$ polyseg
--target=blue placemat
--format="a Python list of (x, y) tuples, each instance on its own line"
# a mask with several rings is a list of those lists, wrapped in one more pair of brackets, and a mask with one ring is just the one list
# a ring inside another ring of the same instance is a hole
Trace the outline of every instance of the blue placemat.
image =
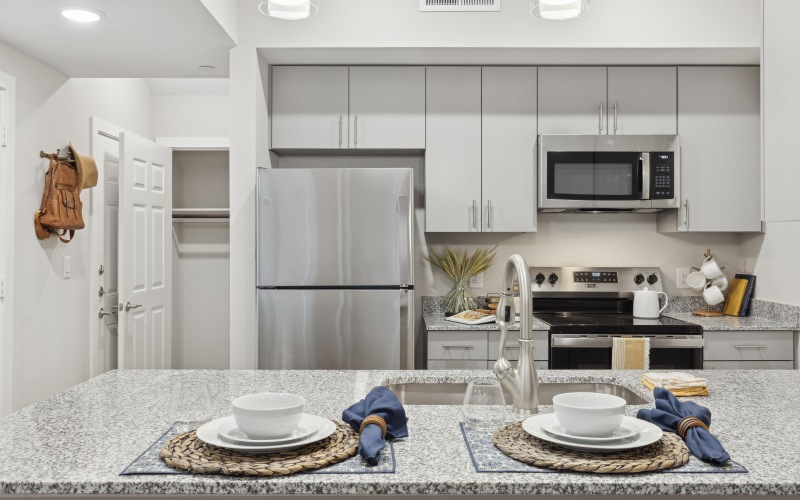
[[(513, 459), (502, 453), (492, 442), (492, 433), (473, 430), (461, 422), (460, 426), (462, 434), (476, 472), (483, 473), (570, 473), (570, 471), (565, 471), (535, 467)], [(731, 460), (727, 466), (719, 467), (708, 464), (690, 455), (690, 461), (682, 467), (657, 471), (652, 473), (748, 473), (747, 469), (738, 463)], [(580, 472), (573, 472), (580, 475)]]
[[(182, 475), (190, 473), (171, 468), (160, 458), (160, 451), (168, 441), (179, 433), (173, 425), (122, 471), (119, 475)], [(342, 462), (321, 469), (304, 472), (308, 474), (393, 474), (396, 470), (396, 463), (393, 443), (387, 442), (388, 446), (382, 453), (379, 463), (375, 466), (368, 466), (358, 454)]]

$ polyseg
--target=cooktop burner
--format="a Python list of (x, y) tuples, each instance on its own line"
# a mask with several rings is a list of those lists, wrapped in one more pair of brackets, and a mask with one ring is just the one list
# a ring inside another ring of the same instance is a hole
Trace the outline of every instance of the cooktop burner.
[(547, 313), (534, 313), (536, 318), (549, 324), (551, 333), (605, 333), (612, 334), (635, 333), (655, 335), (684, 334), (702, 334), (702, 327), (684, 321), (662, 316), (658, 319), (644, 319), (634, 318), (630, 313), (609, 313), (587, 314), (564, 312), (549, 312)]

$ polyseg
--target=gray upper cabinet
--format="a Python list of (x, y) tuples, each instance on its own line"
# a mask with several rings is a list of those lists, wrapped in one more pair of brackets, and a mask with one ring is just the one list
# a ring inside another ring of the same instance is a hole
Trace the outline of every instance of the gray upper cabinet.
[(537, 67), (483, 67), (482, 75), (482, 231), (487, 232), (536, 232), (536, 169), (537, 111)]
[(658, 229), (663, 232), (685, 231), (694, 232), (761, 232), (760, 115), (760, 73), (758, 67), (679, 67), (678, 72), (678, 128), (681, 144), (681, 205), (679, 210), (659, 214)]
[(272, 149), (425, 149), (425, 67), (407, 67), (288, 66), (275, 66), (272, 75)]
[(631, 134), (677, 134), (677, 96), (676, 67), (541, 67), (539, 71), (539, 119), (538, 126), (540, 134)]
[(331, 149), (346, 148), (348, 143), (347, 129), (348, 111), (348, 68), (344, 66), (275, 66), (272, 70), (272, 98), (271, 147), (275, 149)]
[(539, 71), (538, 86), (538, 133), (543, 134), (606, 134), (606, 116), (608, 111), (606, 86), (607, 72), (606, 67), (540, 67)]
[(466, 232), (481, 231), (481, 67), (427, 67), (426, 116), (425, 194), (426, 206), (426, 232)]
[(608, 134), (647, 135), (654, 134), (677, 135), (677, 67), (608, 67)]
[(358, 66), (350, 67), (349, 106), (349, 147), (361, 149), (425, 149), (425, 67), (390, 67)]

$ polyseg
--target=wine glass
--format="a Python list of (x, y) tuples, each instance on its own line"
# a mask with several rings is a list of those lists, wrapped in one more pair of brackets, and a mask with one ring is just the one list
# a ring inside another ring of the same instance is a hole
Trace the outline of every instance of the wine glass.
[(495, 432), (505, 423), (506, 409), (505, 402), (502, 390), (498, 380), (476, 380), (469, 382), (463, 401), (463, 412), (466, 425), (474, 430)]
[(182, 381), (174, 385), (171, 392), (167, 415), (169, 424), (174, 424), (178, 432), (185, 432), (196, 429), (204, 423), (209, 421), (213, 414), (213, 407), (208, 384), (204, 382)]

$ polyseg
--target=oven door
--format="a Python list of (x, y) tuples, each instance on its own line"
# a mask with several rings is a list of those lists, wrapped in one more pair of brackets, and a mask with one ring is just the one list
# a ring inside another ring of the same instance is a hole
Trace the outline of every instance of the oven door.
[[(550, 334), (549, 369), (611, 369), (612, 357), (612, 336), (590, 336), (571, 334)], [(686, 335), (665, 337), (647, 336), (650, 340), (650, 370), (683, 370), (702, 369), (703, 363), (703, 350), (704, 340), (699, 336)], [(634, 335), (630, 337), (642, 337)]]

